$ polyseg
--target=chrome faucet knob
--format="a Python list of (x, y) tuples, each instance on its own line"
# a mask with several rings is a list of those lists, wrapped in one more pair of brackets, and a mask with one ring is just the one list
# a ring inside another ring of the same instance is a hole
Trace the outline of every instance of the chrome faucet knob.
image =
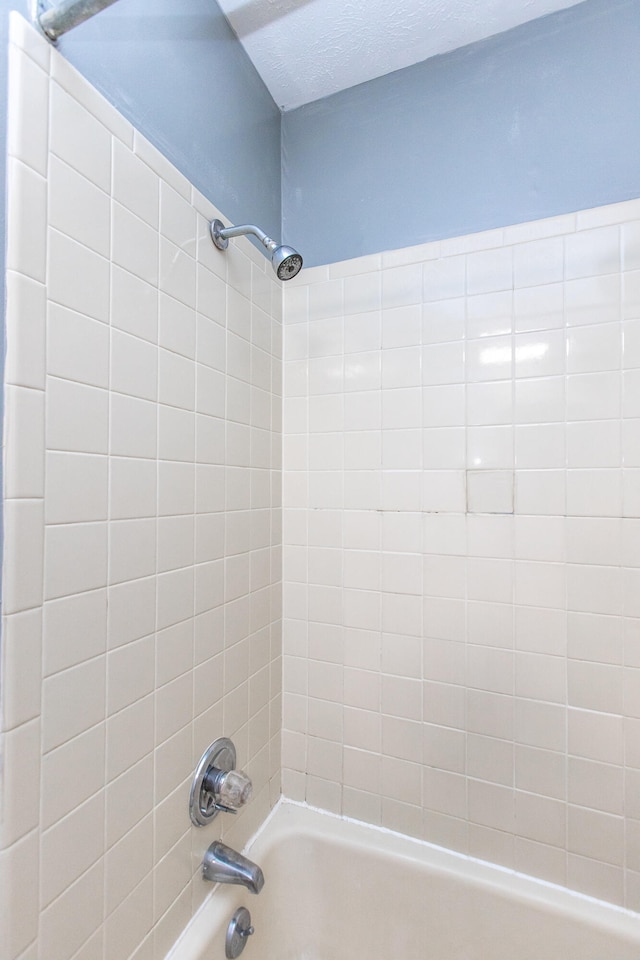
[(229, 770), (222, 770), (215, 766), (210, 766), (207, 771), (202, 783), (202, 789), (204, 793), (208, 794), (215, 809), (221, 811), (234, 813), (250, 800), (252, 795), (252, 782), (245, 772), (233, 769)]
[(219, 803), (224, 806), (235, 810), (243, 806), (251, 799), (253, 791), (252, 781), (243, 771), (233, 770), (224, 774), (219, 780), (216, 798)]

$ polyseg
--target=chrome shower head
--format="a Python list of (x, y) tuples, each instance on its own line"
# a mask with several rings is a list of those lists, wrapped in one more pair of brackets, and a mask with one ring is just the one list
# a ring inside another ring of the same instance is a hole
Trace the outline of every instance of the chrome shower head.
[(279, 279), (284, 281), (294, 278), (300, 271), (303, 264), (303, 258), (297, 251), (287, 245), (279, 245), (256, 226), (251, 224), (225, 228), (220, 220), (215, 219), (210, 224), (210, 233), (213, 242), (218, 249), (225, 250), (228, 246), (229, 238), (251, 234), (256, 236), (268, 252), (274, 270)]
[(278, 278), (283, 281), (288, 280), (296, 276), (302, 268), (303, 260), (300, 254), (292, 248), (285, 245), (276, 247), (271, 256), (271, 262)]

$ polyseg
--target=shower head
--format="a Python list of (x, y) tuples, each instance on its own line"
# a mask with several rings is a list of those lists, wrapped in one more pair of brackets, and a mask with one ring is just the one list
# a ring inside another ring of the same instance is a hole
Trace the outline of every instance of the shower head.
[(272, 265), (277, 276), (281, 280), (287, 280), (296, 276), (302, 268), (303, 260), (300, 254), (292, 248), (286, 245), (282, 245), (275, 248), (271, 256)]
[(256, 236), (265, 248), (270, 259), (275, 273), (280, 280), (288, 280), (296, 276), (302, 268), (303, 258), (297, 251), (286, 245), (279, 245), (256, 226), (251, 224), (225, 228), (220, 220), (215, 219), (210, 224), (210, 233), (213, 242), (218, 249), (225, 250), (228, 246), (229, 238), (251, 234)]

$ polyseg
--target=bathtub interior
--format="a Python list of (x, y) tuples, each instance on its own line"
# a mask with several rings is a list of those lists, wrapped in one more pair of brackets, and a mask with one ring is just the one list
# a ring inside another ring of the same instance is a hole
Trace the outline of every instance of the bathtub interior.
[(246, 852), (264, 869), (266, 883), (259, 897), (237, 887), (219, 887), (201, 910), (171, 956), (171, 960), (223, 960), (226, 928), (235, 910), (242, 905), (250, 909), (255, 933), (247, 942), (243, 960), (351, 960), (358, 955), (377, 960), (400, 957), (404, 960), (636, 960), (640, 957), (640, 922), (628, 912), (425, 844), (289, 803), (282, 803)]

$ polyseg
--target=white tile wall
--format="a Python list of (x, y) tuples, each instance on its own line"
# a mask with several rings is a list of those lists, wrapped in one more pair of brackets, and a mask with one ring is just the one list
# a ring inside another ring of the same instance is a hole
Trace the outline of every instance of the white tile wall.
[(285, 288), (284, 493), (284, 791), (295, 798), (421, 837), (640, 911), (636, 855), (640, 810), (634, 798), (638, 780), (640, 591), (638, 547), (640, 419), (638, 255), (640, 201), (633, 202), (305, 271)]
[[(163, 957), (209, 889), (199, 876), (201, 853), (222, 828), (241, 847), (280, 793), (281, 632), (280, 564), (281, 288), (266, 271), (268, 263), (244, 240), (221, 256), (207, 238), (207, 221), (218, 212), (24, 22), (11, 16), (5, 464), (5, 507), (0, 886), (3, 892), (0, 954), (4, 960), (119, 960)], [(254, 779), (254, 801), (240, 817), (199, 831), (190, 826), (187, 803), (191, 771), (206, 746), (221, 734), (235, 738), (240, 762)]]

